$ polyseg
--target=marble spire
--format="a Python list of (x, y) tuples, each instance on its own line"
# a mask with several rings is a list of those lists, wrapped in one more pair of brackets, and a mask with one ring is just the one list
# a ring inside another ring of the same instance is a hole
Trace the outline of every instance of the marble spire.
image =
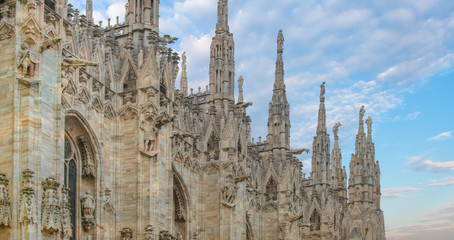
[(186, 62), (187, 60), (186, 54), (185, 51), (182, 55), (182, 68), (180, 80), (180, 89), (184, 96), (187, 96), (188, 94), (188, 87), (187, 70)]

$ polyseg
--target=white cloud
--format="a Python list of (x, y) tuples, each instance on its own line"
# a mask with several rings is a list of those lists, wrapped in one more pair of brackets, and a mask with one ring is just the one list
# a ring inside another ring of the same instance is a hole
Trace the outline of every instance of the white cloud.
[(420, 116), (421, 112), (417, 111), (416, 112), (410, 113), (404, 116), (401, 116), (399, 115), (393, 118), (395, 119), (392, 120), (396, 121), (400, 120), (409, 121), (415, 120)]
[(409, 158), (410, 160), (408, 163), (409, 166), (411, 171), (424, 171), (437, 173), (440, 172), (445, 172), (454, 171), (454, 161), (448, 162), (434, 162), (430, 160), (428, 156), (414, 156)]
[(451, 138), (452, 136), (452, 131), (447, 131), (449, 132), (443, 132), (439, 134), (428, 139), (429, 141), (433, 141), (446, 140)]
[(392, 228), (387, 228), (387, 238), (393, 240), (415, 240), (438, 239), (451, 239), (454, 232), (454, 226), (452, 223), (454, 220), (454, 202), (449, 202), (451, 203), (446, 203), (442, 206), (425, 214), (421, 214), (415, 218), (418, 218), (416, 223), (407, 225), (402, 227)]
[(382, 198), (387, 199), (401, 198), (408, 197), (408, 195), (403, 194), (405, 193), (412, 192), (421, 190), (419, 188), (411, 187), (401, 187), (397, 188), (386, 188), (382, 190)]
[(434, 181), (431, 185), (430, 183), (430, 186), (445, 186), (454, 185), (454, 177), (451, 177), (446, 179), (442, 182), (439, 182), (435, 180)]
[(119, 22), (124, 22), (125, 12), (125, 7), (126, 1), (123, 0), (121, 1), (114, 3), (109, 6), (108, 7), (106, 13), (107, 18), (109, 18), (111, 19), (111, 23), (112, 25), (116, 24), (116, 19), (117, 15), (119, 18)]

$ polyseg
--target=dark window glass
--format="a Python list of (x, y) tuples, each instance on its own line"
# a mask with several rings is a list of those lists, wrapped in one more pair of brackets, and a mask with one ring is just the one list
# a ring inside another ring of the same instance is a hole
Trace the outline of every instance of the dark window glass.
[(53, 0), (45, 0), (45, 5), (46, 5), (50, 8), (55, 11), (55, 1)]
[(69, 199), (71, 216), (72, 234), (73, 238), (72, 236), (71, 240), (77, 239), (75, 238), (76, 234), (75, 228), (76, 224), (76, 199), (77, 193), (76, 195), (77, 187), (77, 168), (75, 163), (74, 160), (70, 160), (68, 164), (68, 183), (67, 187), (69, 188)]
[(66, 137), (65, 139), (65, 147), (64, 158), (67, 159), (71, 158), (72, 154), (71, 144), (70, 143), (68, 139)]

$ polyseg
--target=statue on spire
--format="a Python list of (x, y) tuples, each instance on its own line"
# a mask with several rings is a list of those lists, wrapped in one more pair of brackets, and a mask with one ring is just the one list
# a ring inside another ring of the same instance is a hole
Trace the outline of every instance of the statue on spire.
[(279, 32), (277, 40), (277, 51), (280, 53), (284, 52), (283, 51), (284, 38), (283, 35), (282, 30), (279, 30)]
[(339, 122), (337, 122), (333, 127), (332, 132), (333, 130), (334, 136), (334, 137), (337, 141), (338, 137), (338, 128), (343, 125)]
[(327, 82), (323, 82), (320, 86), (321, 90), (320, 91), (320, 98), (324, 97), (325, 91), (325, 83)]
[(364, 108), (366, 107), (362, 106), (359, 112), (359, 120), (361, 124), (363, 121), (364, 116), (365, 112), (366, 112)]

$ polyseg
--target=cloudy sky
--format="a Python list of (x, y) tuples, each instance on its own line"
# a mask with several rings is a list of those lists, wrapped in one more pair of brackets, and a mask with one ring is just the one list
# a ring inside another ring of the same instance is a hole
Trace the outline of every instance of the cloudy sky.
[[(229, 0), (230, 30), (234, 34), (236, 57), (236, 77), (243, 75), (245, 99), (255, 104), (247, 110), (253, 121), (253, 137), (266, 136), (267, 107), (271, 98), (276, 54), (276, 37), (279, 29), (283, 29), (285, 40), (284, 55), (287, 92), (291, 108), (291, 134), (292, 148), (310, 147), (315, 132), (318, 103), (319, 85), (325, 80), (328, 125), (340, 121), (343, 125), (339, 132), (343, 156), (343, 164), (347, 166), (354, 148), (354, 140), (357, 129), (358, 111), (361, 105), (366, 105), (366, 114), (374, 118), (374, 140), (376, 144), (376, 157), (380, 162), (382, 173), (383, 208), (388, 239), (450, 239), (454, 233), (454, 121), (454, 0), (383, 0), (379, 1), (345, 0)], [(209, 49), (211, 39), (215, 32), (217, 0), (162, 0), (160, 8), (160, 32), (180, 38), (173, 47), (177, 52), (187, 52), (189, 83), (191, 88), (205, 87), (208, 83)], [(94, 3), (96, 21), (119, 17), (123, 21), (125, 0), (101, 0)], [(310, 172), (310, 155), (300, 157), (306, 172)], [(85, 8), (85, 3), (78, 0), (69, 0), (82, 12)]]

